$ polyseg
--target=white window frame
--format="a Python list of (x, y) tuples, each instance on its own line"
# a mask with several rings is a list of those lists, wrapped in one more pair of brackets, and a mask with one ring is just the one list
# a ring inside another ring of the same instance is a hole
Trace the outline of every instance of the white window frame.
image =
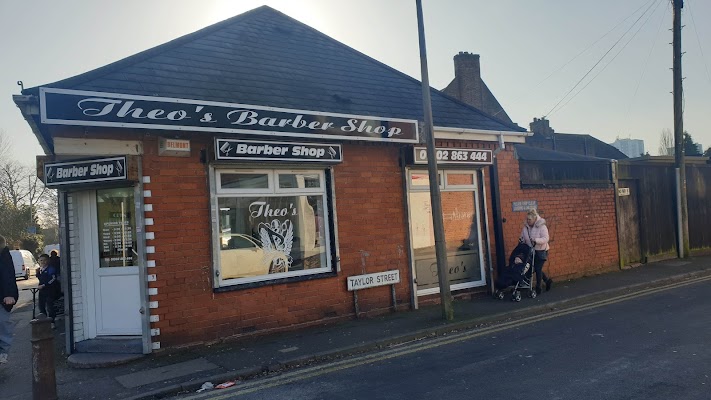
[[(454, 169), (450, 170), (439, 170), (440, 190), (447, 192), (474, 192), (476, 220), (478, 232), (482, 232), (482, 219), (487, 217), (484, 215), (480, 215), (481, 210), (479, 206), (481, 193), (479, 193), (479, 178), (477, 175), (477, 170), (469, 170)], [(486, 270), (483, 255), (485, 248), (480, 239), (478, 242), (479, 246), (479, 259), (482, 280), (452, 284), (450, 288), (453, 291), (483, 286), (486, 286)], [(409, 169), (407, 172), (407, 180), (408, 194), (406, 192), (408, 221), (411, 217), (411, 208), (409, 192), (429, 192), (429, 185), (423, 186), (414, 186), (411, 184), (412, 180), (412, 174), (421, 174), (428, 170), (418, 169)], [(461, 175), (464, 174), (471, 174), (474, 185), (447, 185), (447, 177), (451, 174)], [(435, 287), (426, 289), (418, 289), (415, 283), (415, 291), (417, 297), (435, 294), (439, 294), (439, 287)], [(414, 249), (412, 245), (412, 239), (410, 239), (410, 247), (411, 273), (415, 281), (417, 273), (414, 262), (415, 258)]]
[[(454, 170), (450, 171), (444, 171), (444, 191), (477, 191), (478, 187), (478, 180), (477, 175), (475, 171), (469, 171)], [(468, 185), (453, 184), (449, 184), (449, 175), (471, 175), (473, 183)]]
[[(419, 175), (424, 174), (429, 176), (427, 170), (409, 170), (407, 174), (407, 186), (409, 191), (421, 192), (431, 190), (429, 185), (412, 185), (412, 176), (415, 174)], [(444, 190), (444, 180), (443, 171), (438, 171), (438, 175), (440, 190)]]
[[(212, 195), (213, 220), (212, 226), (213, 248), (213, 272), (216, 277), (214, 286), (217, 288), (243, 285), (252, 283), (265, 282), (308, 275), (315, 275), (333, 272), (332, 248), (336, 244), (331, 242), (331, 229), (330, 225), (331, 211), (329, 204), (329, 197), (334, 195), (327, 190), (325, 169), (248, 169), (222, 168), (216, 167), (211, 170), (212, 180), (214, 184)], [(320, 194), (322, 198), (324, 231), (323, 235), (326, 258), (326, 265), (320, 268), (263, 275), (254, 277), (242, 278), (223, 279), (221, 272), (221, 256), (220, 247), (221, 235), (219, 205), (219, 198), (252, 197), (260, 196), (275, 197), (302, 196), (312, 196)], [(269, 189), (221, 189), (221, 174), (256, 174), (268, 174)], [(278, 188), (278, 174), (302, 174), (319, 175), (320, 188)]]
[[(326, 193), (325, 180), (325, 175), (322, 170), (319, 175), (318, 171), (298, 170), (275, 170), (274, 177), (274, 181), (275, 193), (322, 193)], [(318, 174), (319, 176), (319, 188), (279, 188), (279, 175), (291, 175), (293, 174), (310, 175)]]
[[(216, 192), (222, 195), (227, 194), (245, 194), (249, 193), (256, 194), (263, 194), (270, 190), (273, 191), (275, 184), (273, 175), (269, 169), (256, 169), (252, 170), (244, 169), (221, 169), (216, 171)], [(249, 175), (259, 174), (260, 175), (267, 175), (268, 183), (268, 188), (230, 188), (222, 189), (222, 180), (221, 178), (222, 174)]]

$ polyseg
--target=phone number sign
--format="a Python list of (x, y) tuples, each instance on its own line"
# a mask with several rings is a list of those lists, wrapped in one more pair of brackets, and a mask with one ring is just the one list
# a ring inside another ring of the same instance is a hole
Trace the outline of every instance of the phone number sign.
[[(436, 153), (437, 163), (440, 164), (477, 165), (491, 165), (493, 162), (493, 155), (492, 150), (476, 149), (437, 148)], [(424, 147), (414, 147), (414, 164), (426, 164), (428, 160), (426, 148)]]

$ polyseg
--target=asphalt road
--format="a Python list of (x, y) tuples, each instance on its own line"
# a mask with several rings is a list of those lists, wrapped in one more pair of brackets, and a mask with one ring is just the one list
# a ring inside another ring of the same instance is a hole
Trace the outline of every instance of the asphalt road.
[(401, 346), (383, 353), (295, 371), (264, 379), (240, 382), (234, 390), (214, 391), (203, 398), (220, 399), (392, 399), (526, 399), (711, 399), (711, 318), (710, 281), (691, 285), (547, 319), (481, 335), (463, 334)]

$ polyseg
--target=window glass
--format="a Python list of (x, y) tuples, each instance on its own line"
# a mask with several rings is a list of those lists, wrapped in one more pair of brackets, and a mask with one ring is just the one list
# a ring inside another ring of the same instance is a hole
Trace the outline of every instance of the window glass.
[(136, 237), (133, 188), (97, 189), (97, 207), (99, 242), (100, 267), (124, 267), (137, 265), (138, 259), (136, 251), (137, 247)]
[(473, 173), (463, 173), (447, 172), (446, 174), (447, 186), (464, 186), (471, 187), (475, 184), (474, 177)]
[(220, 176), (221, 189), (265, 189), (269, 188), (268, 174), (258, 173), (222, 173)]
[[(447, 253), (448, 273), (450, 284), (474, 282), (483, 280), (480, 256), (479, 230), (476, 212), (476, 206), (477, 196), (475, 191), (451, 191), (443, 190), (441, 194), (442, 213), (445, 235), (445, 241)], [(438, 288), (438, 278), (431, 204), (429, 191), (415, 192), (408, 193), (409, 201), (411, 236), (417, 278), (418, 290)], [(475, 184), (473, 177), (467, 183), (462, 183), (470, 186)], [(456, 177), (458, 182), (467, 182), (466, 179)], [(451, 174), (455, 176), (460, 174)]]
[(300, 195), (281, 197), (256, 197), (222, 198), (218, 199), (220, 211), (220, 263), (222, 279), (245, 278), (323, 268), (327, 267), (327, 251), (324, 241), (325, 224), (323, 210), (323, 196)]
[[(329, 260), (329, 244), (327, 228), (326, 192), (321, 186), (323, 172), (305, 172), (301, 173), (270, 171), (267, 176), (274, 176), (279, 188), (259, 191), (251, 190), (242, 194), (218, 193), (217, 205), (218, 209), (218, 268), (220, 280), (228, 285), (331, 271)], [(289, 189), (288, 193), (278, 192), (278, 189)]]
[(317, 174), (279, 174), (279, 188), (321, 188), (320, 176)]

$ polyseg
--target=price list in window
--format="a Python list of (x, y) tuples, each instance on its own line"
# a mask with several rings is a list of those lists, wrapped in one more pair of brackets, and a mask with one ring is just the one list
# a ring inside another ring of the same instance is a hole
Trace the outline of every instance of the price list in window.
[(99, 226), (99, 239), (100, 261), (101, 267), (114, 267), (133, 266), (135, 257), (135, 246), (134, 242), (135, 236), (135, 221), (132, 210), (129, 206), (133, 204), (132, 192), (125, 189), (110, 189), (97, 192), (98, 199), (97, 210)]

